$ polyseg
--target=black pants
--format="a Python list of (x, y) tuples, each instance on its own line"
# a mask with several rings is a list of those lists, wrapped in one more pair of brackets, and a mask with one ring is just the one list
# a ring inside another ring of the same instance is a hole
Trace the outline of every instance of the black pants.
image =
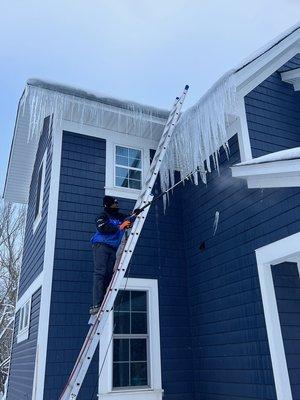
[(93, 304), (94, 306), (102, 303), (106, 291), (112, 278), (114, 265), (116, 260), (116, 251), (115, 249), (104, 244), (97, 244), (93, 246), (94, 271), (93, 276)]

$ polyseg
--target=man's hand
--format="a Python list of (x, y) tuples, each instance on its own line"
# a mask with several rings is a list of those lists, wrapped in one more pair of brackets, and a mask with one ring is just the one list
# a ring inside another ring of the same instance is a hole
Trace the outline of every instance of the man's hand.
[(132, 223), (130, 221), (126, 220), (119, 226), (120, 231), (121, 230), (128, 229), (132, 226)]

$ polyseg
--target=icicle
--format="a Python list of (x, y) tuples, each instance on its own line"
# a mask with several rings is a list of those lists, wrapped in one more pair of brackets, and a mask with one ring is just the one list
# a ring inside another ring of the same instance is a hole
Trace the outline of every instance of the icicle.
[(66, 120), (76, 122), (82, 125), (90, 125), (97, 126), (102, 128), (156, 140), (159, 140), (164, 126), (155, 118), (161, 119), (162, 123), (167, 116), (168, 112), (163, 110), (159, 110), (133, 102), (128, 102), (101, 95), (97, 98), (96, 94), (87, 93), (79, 89), (73, 89), (69, 87), (37, 80), (29, 80), (26, 86), (20, 104), (23, 110), (27, 107), (29, 114), (29, 125), (28, 142), (33, 138), (39, 138), (45, 116), (52, 114), (55, 115), (55, 120), (60, 124), (63, 119)]
[(219, 219), (219, 215), (220, 215), (219, 211), (216, 211), (215, 214), (214, 222), (213, 227), (213, 236), (215, 236), (218, 226)]
[(234, 77), (231, 70), (226, 76), (221, 78), (197, 103), (185, 112), (180, 118), (174, 132), (172, 139), (161, 168), (161, 189), (166, 190), (170, 182), (170, 177), (174, 176), (175, 170), (179, 170), (182, 178), (198, 166), (200, 169), (200, 177), (206, 184), (206, 171), (211, 172), (212, 168), (210, 156), (212, 158), (213, 166), (218, 170), (219, 166), (218, 163), (219, 151), (222, 146), (227, 154), (229, 154), (226, 129), (229, 115), (236, 115), (236, 87)]

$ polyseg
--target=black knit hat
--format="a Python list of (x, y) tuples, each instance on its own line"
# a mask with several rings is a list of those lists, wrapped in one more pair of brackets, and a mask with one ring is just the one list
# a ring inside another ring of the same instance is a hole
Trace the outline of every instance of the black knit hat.
[(118, 202), (119, 201), (115, 198), (111, 196), (104, 196), (103, 201), (103, 206), (106, 207), (111, 207), (113, 204)]

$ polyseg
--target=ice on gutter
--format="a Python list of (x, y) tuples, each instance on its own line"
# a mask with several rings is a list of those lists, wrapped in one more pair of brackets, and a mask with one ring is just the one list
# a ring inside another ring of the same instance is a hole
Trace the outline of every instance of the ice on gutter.
[(28, 142), (34, 137), (39, 137), (44, 117), (53, 113), (55, 124), (61, 124), (63, 119), (89, 125), (97, 126), (107, 129), (149, 138), (158, 140), (159, 126), (164, 124), (168, 115), (168, 111), (145, 105), (135, 102), (118, 99), (108, 96), (56, 83), (34, 79), (27, 80), (27, 83), (21, 101), (21, 112), (28, 108), (30, 117), (29, 125)]
[(236, 164), (235, 166), (237, 167), (251, 165), (267, 163), (274, 162), (291, 160), (296, 159), (300, 159), (300, 147), (295, 147), (297, 148), (293, 148), (276, 152), (247, 161), (240, 163)]

